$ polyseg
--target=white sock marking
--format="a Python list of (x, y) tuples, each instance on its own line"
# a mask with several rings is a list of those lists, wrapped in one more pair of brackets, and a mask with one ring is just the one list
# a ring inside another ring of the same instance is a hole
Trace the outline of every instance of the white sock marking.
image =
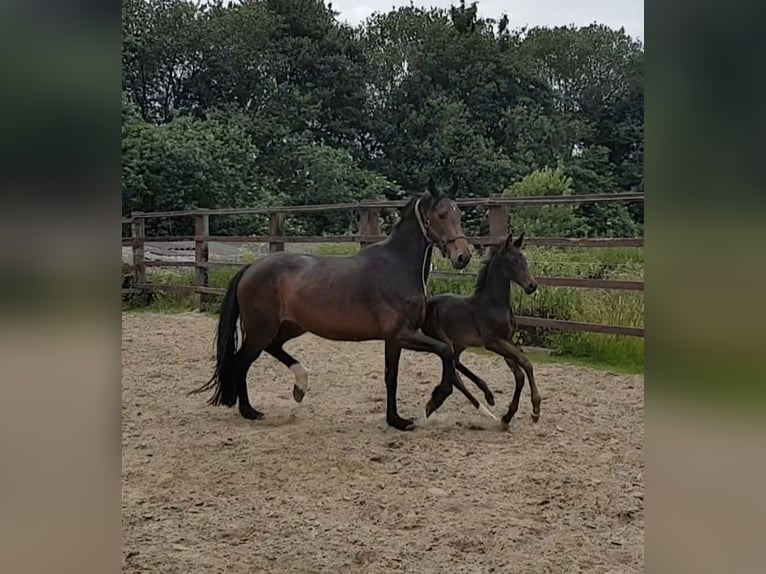
[(484, 403), (479, 402), (479, 407), (478, 409), (481, 414), (490, 418), (496, 421), (499, 419), (483, 404)]
[(305, 394), (309, 388), (309, 384), (308, 371), (299, 363), (294, 363), (289, 369), (294, 373), (295, 379), (295, 383)]

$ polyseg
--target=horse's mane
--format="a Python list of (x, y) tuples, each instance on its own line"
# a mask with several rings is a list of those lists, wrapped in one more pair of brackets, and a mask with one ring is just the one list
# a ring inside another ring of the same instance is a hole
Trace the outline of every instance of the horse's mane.
[(414, 208), (415, 204), (419, 198), (419, 196), (414, 196), (414, 195), (409, 198), (405, 204), (400, 210), (400, 217), (395, 227), (397, 227), (409, 216), (414, 212)]
[[(430, 194), (426, 194), (419, 195), (412, 195), (407, 201), (399, 210), (399, 219), (394, 226), (394, 229), (399, 228), (403, 223), (407, 219), (414, 213), (415, 205), (418, 200), (422, 198), (426, 202), (430, 202)], [(432, 203), (428, 203), (426, 207), (430, 207)]]
[(482, 264), (482, 266), (478, 272), (474, 290), (477, 291), (481, 290), (486, 284), (489, 269), (490, 265), (496, 254), (500, 250), (496, 247), (491, 248), (489, 253)]

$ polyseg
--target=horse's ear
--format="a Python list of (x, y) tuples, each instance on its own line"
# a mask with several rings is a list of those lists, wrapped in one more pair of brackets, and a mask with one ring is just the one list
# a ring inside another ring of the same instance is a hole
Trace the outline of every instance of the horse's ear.
[(458, 182), (457, 178), (453, 175), (451, 187), (448, 192), (449, 197), (454, 198), (456, 197), (458, 188)]
[(428, 190), (431, 195), (435, 198), (439, 196), (439, 192), (437, 188), (434, 180), (432, 176), (429, 177), (428, 186)]
[[(523, 231), (519, 236), (513, 243), (513, 245), (517, 248), (521, 249), (523, 244), (524, 238), (525, 233)], [(510, 239), (510, 234), (509, 236), (509, 241)]]

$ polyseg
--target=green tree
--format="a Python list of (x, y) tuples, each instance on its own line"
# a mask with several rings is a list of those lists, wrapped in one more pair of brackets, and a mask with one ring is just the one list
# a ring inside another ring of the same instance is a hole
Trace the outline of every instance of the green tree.
[[(402, 7), (374, 15), (356, 29), (338, 21), (332, 6), (319, 0), (252, 0), (198, 3), (190, 0), (124, 0), (123, 5), (123, 147), (126, 164), (123, 171), (124, 209), (175, 209), (196, 205), (221, 206), (352, 201), (383, 195), (391, 199), (421, 188), (429, 175), (444, 181), (457, 175), (464, 195), (485, 196), (503, 191), (550, 166), (561, 166), (576, 194), (643, 191), (643, 47), (621, 31), (599, 26), (510, 30), (507, 15), (496, 21), (479, 17), (480, 4), (460, 1), (448, 9)], [(643, 215), (641, 207), (595, 206), (576, 208), (575, 214), (587, 220), (588, 233), (596, 235), (640, 234)], [(332, 217), (289, 219), (295, 229), (311, 233), (353, 231), (354, 219)], [(464, 219), (467, 232), (478, 232), (478, 215), (469, 211)], [(256, 229), (262, 222), (230, 220), (231, 229)]]
[[(620, 191), (615, 174), (615, 167), (609, 160), (609, 149), (604, 146), (595, 145), (579, 151), (570, 161), (565, 164), (565, 172), (572, 180), (575, 192), (582, 195), (602, 193), (616, 193)], [(583, 204), (577, 207), (577, 212), (589, 222), (590, 235), (612, 237), (630, 237), (638, 235), (641, 229), (641, 223), (634, 220), (628, 206), (621, 204)]]
[(124, 0), (122, 6), (122, 76), (123, 91), (127, 92), (132, 102), (136, 104), (144, 120), (161, 122), (170, 120), (176, 113), (185, 82), (193, 75), (198, 65), (195, 46), (199, 43), (197, 24), (198, 7), (195, 3), (184, 0)]

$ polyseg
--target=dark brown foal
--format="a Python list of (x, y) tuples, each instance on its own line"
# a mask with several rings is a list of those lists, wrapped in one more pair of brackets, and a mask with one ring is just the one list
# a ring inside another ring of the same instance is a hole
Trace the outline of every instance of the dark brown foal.
[[(524, 237), (523, 232), (514, 242), (510, 233), (502, 246), (493, 250), (478, 275), (474, 293), (469, 296), (447, 294), (431, 297), (428, 302), (426, 319), (422, 329), (425, 334), (449, 344), (453, 349), (457, 370), (473, 381), (483, 392), (488, 403), (494, 406), (494, 398), (486, 382), (476, 375), (460, 362), (460, 356), (465, 349), (471, 347), (483, 347), (502, 356), (515, 376), (515, 390), (507, 412), (502, 419), (503, 428), (507, 428), (518, 407), (520, 395), (524, 384), (525, 374), (529, 381), (533, 411), (532, 418), (536, 423), (539, 419), (541, 398), (534, 377), (532, 365), (528, 359), (512, 342), (515, 324), (510, 303), (510, 282), (518, 283), (529, 295), (537, 289), (536, 283), (529, 271), (526, 259), (521, 250)], [(459, 381), (455, 385), (478, 410), (486, 410)]]

